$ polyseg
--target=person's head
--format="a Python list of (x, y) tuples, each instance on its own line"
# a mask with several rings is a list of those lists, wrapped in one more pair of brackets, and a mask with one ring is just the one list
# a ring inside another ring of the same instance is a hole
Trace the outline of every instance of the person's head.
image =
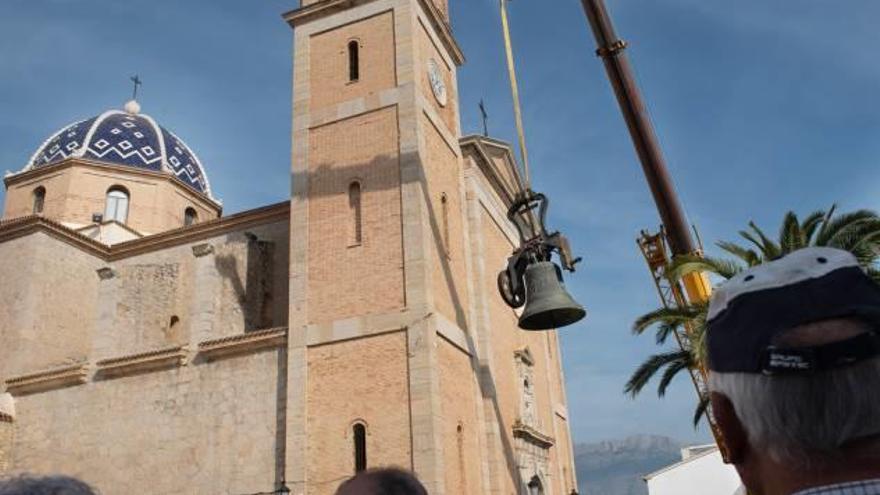
[(844, 251), (825, 248), (809, 248), (791, 253), (782, 259), (754, 267), (728, 281), (711, 299), (708, 321), (709, 384), (714, 417), (727, 447), (729, 461), (735, 464), (750, 492), (759, 495), (784, 493), (788, 490), (846, 480), (880, 464), (880, 288), (861, 270), (854, 256)]
[(42, 477), (21, 476), (4, 480), (0, 480), (0, 495), (96, 495), (95, 491), (85, 483), (74, 478), (63, 476), (50, 476)]
[(413, 474), (398, 468), (384, 468), (364, 471), (356, 475), (342, 484), (337, 491), (335, 495), (427, 495), (427, 491)]

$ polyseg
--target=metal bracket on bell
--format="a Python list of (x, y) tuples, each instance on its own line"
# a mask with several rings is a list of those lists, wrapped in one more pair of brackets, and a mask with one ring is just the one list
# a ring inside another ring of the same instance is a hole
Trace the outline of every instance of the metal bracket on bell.
[(545, 195), (528, 190), (519, 195), (508, 210), (507, 217), (517, 227), (521, 244), (508, 259), (507, 268), (498, 274), (498, 287), (504, 301), (513, 309), (526, 305), (519, 322), (521, 328), (529, 330), (544, 330), (557, 328), (574, 323), (585, 316), (585, 311), (565, 290), (561, 271), (552, 260), (553, 252), (558, 253), (564, 269), (574, 273), (575, 266), (581, 259), (572, 256), (568, 240), (559, 232), (548, 233), (545, 226), (546, 214), (550, 203)]

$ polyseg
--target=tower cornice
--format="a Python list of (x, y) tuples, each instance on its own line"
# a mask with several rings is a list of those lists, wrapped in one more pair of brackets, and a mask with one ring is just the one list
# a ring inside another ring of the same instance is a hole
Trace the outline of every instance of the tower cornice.
[[(283, 13), (282, 18), (293, 28), (304, 23), (330, 15), (374, 0), (324, 0)], [(443, 43), (456, 65), (460, 66), (464, 64), (465, 60), (464, 54), (454, 37), (450, 26), (434, 3), (430, 0), (418, 0)]]

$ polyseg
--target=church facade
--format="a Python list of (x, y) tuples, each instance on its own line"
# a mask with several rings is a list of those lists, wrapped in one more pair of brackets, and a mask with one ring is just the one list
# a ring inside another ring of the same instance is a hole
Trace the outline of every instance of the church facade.
[(432, 494), (572, 494), (577, 487), (557, 332), (525, 332), (517, 328), (517, 315), (499, 296), (495, 280), (519, 238), (505, 214), (521, 182), (514, 157), (505, 143), (483, 136), (461, 136), (456, 71), (465, 60), (452, 34), (445, 0), (303, 0), (303, 6), (283, 15), (294, 31), (291, 201), (224, 216), (202, 163), (184, 141), (147, 115), (136, 102), (69, 125), (45, 141), (21, 171), (5, 177), (6, 201), (0, 233), (0, 475), (61, 472), (80, 477), (105, 493), (202, 494), (333, 494), (340, 483), (361, 469), (393, 465), (414, 471)]

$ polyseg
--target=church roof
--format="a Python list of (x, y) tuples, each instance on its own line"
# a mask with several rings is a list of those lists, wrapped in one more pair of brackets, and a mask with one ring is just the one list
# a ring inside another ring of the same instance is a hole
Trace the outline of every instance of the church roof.
[(134, 99), (125, 105), (125, 111), (109, 110), (98, 116), (72, 123), (51, 136), (34, 154), (23, 172), (47, 166), (70, 157), (80, 157), (120, 165), (161, 172), (166, 172), (176, 177), (189, 187), (213, 199), (208, 179), (201, 163), (193, 151), (179, 138), (147, 115), (140, 113), (140, 105)]

